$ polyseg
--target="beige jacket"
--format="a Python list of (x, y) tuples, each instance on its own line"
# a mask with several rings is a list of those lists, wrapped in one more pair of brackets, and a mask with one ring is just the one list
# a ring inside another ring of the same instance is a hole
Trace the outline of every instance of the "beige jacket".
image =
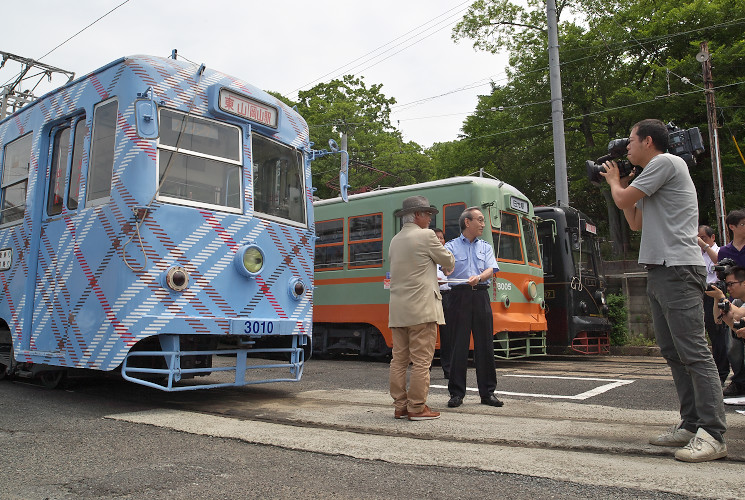
[(454, 257), (439, 241), (431, 229), (423, 229), (413, 223), (406, 223), (398, 234), (393, 237), (389, 246), (390, 278), (389, 327), (402, 327), (431, 322), (445, 323), (436, 272), (438, 264), (448, 270), (454, 267)]

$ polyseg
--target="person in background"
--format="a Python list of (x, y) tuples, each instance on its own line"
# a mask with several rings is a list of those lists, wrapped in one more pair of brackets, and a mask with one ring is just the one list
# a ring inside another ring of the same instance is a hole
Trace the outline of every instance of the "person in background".
[[(728, 358), (728, 353), (730, 346), (730, 336), (726, 327), (716, 323), (713, 313), (714, 299), (706, 293), (703, 298), (704, 304), (704, 322), (712, 347), (712, 353), (719, 375), (723, 387), (730, 372), (730, 364)], [(715, 284), (718, 280), (714, 267), (717, 261), (719, 248), (715, 240), (715, 232), (709, 225), (700, 225), (698, 229), (698, 244), (701, 249), (707, 272), (707, 286)]]
[[(396, 419), (407, 418), (413, 421), (439, 419), (440, 413), (431, 410), (426, 404), (430, 381), (430, 368), (435, 348), (437, 325), (445, 323), (437, 279), (436, 266), (441, 265), (447, 273), (453, 268), (454, 257), (439, 241), (429, 226), (432, 215), (439, 213), (424, 196), (410, 196), (403, 201), (402, 208), (394, 212), (394, 216), (402, 218), (403, 227), (392, 239), (389, 248), (390, 278), (389, 325), (392, 332), (392, 357), (389, 376), (390, 392), (395, 405), (394, 415)], [(407, 373), (410, 362), (412, 367), (407, 391)]]
[[(728, 258), (733, 260), (737, 266), (745, 267), (745, 210), (733, 210), (728, 213), (725, 222), (732, 237), (730, 243), (720, 247), (717, 255), (718, 261)], [(729, 384), (723, 391), (723, 396), (732, 397), (745, 395), (745, 344), (741, 338), (730, 338), (730, 344), (728, 352), (728, 358), (733, 372)]]
[[(444, 378), (448, 379), (449, 375), (452, 346), (452, 335), (448, 323), (450, 290), (450, 286), (447, 282), (447, 277), (439, 265), (437, 271), (438, 280), (445, 320), (445, 324), (439, 325), (440, 353), (440, 362)], [(442, 245), (446, 243), (443, 230), (436, 227), (433, 231)]]

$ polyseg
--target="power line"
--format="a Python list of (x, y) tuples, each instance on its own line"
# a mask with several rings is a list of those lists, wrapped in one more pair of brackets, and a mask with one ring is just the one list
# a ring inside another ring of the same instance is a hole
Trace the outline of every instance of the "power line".
[[(400, 36), (353, 60), (310, 82), (295, 89), (286, 95), (293, 95), (300, 90), (333, 74), (338, 74), (343, 71), (346, 72), (370, 61), (403, 44), (429, 30), (433, 28), (431, 26), (419, 33), (415, 32), (457, 9), (461, 10), (455, 14), (452, 14), (448, 17), (453, 17), (460, 14), (465, 9), (461, 9), (462, 5), (470, 4), (471, 0), (468, 0), (444, 12)], [(367, 59), (356, 66), (349, 68), (350, 66), (359, 61), (404, 38), (406, 39), (381, 53)], [(408, 46), (378, 62), (363, 69), (367, 69), (419, 42), (414, 42)], [(430, 34), (418, 41), (431, 36)], [(445, 21), (441, 21), (434, 26), (438, 25)], [(413, 32), (415, 34), (409, 37)]]
[(124, 0), (123, 2), (112, 9), (73, 35), (68, 38), (48, 52), (37, 59), (40, 60), (47, 56), (71, 40), (107, 16), (124, 5), (131, 0)]

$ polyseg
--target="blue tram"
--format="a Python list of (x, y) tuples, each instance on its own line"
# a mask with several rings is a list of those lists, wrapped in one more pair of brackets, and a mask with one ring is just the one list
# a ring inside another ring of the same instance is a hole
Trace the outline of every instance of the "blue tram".
[(0, 122), (0, 376), (39, 377), (46, 385), (56, 386), (71, 368), (119, 372), (126, 380), (168, 391), (300, 379), (312, 330), (313, 244), (314, 232), (310, 162), (318, 152), (311, 149), (307, 124), (295, 111), (262, 90), (218, 71), (169, 58), (136, 56), (121, 58), (38, 99)]

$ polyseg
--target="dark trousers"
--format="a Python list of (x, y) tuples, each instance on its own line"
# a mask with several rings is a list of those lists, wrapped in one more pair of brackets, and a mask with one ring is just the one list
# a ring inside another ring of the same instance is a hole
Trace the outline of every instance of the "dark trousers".
[(448, 320), (450, 304), (450, 296), (451, 292), (448, 290), (441, 290), (443, 311), (445, 316), (446, 324), (439, 326), (440, 350), (440, 361), (444, 376), (449, 377), (452, 352), (452, 329)]
[(488, 290), (474, 290), (470, 287), (456, 287), (451, 290), (446, 323), (450, 325), (453, 339), (448, 388), (450, 395), (464, 397), (466, 392), (466, 378), (470, 338), (472, 333), (474, 344), (474, 361), (476, 368), (477, 383), (480, 396), (487, 397), (495, 391), (497, 385), (493, 341), (493, 319)]
[(730, 367), (728, 353), (730, 341), (728, 327), (723, 324), (716, 324), (713, 312), (714, 299), (705, 294), (703, 298), (705, 328), (709, 336), (712, 348), (712, 354), (716, 365), (720, 380), (723, 385), (729, 375)]

